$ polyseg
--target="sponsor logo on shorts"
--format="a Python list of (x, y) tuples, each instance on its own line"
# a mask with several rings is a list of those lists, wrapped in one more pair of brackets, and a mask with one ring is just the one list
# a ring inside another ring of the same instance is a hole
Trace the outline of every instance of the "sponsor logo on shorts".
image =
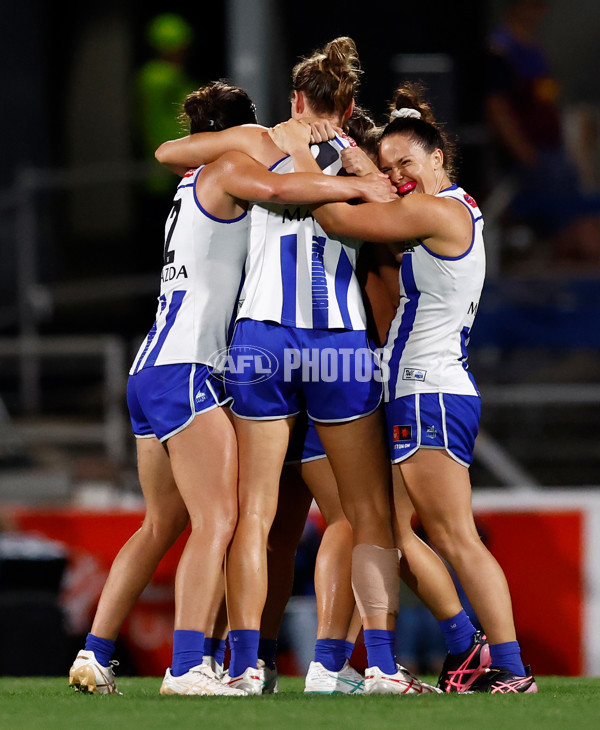
[(412, 425), (394, 425), (392, 430), (393, 432), (393, 442), (410, 441), (412, 438)]
[(402, 378), (404, 380), (421, 381), (421, 382), (425, 381), (427, 372), (426, 370), (411, 368), (404, 368)]
[(197, 392), (195, 396), (195, 400), (197, 403), (201, 403), (205, 401), (207, 397), (205, 393), (203, 392)]
[(437, 429), (433, 425), (426, 429), (426, 434), (428, 438), (434, 439), (437, 437), (438, 433)]

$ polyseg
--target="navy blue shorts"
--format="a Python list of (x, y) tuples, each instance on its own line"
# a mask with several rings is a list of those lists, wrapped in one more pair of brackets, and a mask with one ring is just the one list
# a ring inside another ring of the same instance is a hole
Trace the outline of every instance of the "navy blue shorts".
[(467, 467), (472, 463), (475, 440), (478, 432), (481, 412), (481, 399), (477, 396), (435, 393), (421, 393), (398, 398), (385, 404), (385, 410), (391, 461), (396, 464), (409, 457), (420, 448), (443, 449), (459, 463)]
[(232, 411), (239, 417), (258, 420), (278, 419), (293, 416), (305, 410), (314, 421), (330, 423), (350, 421), (367, 415), (376, 410), (382, 398), (382, 386), (377, 356), (369, 345), (365, 331), (303, 329), (267, 322), (244, 319), (237, 323), (222, 376), (227, 394), (233, 397)]
[(182, 430), (193, 421), (196, 415), (220, 406), (231, 400), (225, 395), (223, 384), (211, 371), (207, 366), (200, 364), (176, 364), (149, 367), (129, 376), (127, 387), (127, 401), (134, 435), (139, 438), (156, 437), (162, 442)]
[(305, 412), (301, 412), (296, 419), (288, 447), (285, 459), (286, 464), (302, 463), (327, 457), (325, 451), (318, 434), (313, 420)]

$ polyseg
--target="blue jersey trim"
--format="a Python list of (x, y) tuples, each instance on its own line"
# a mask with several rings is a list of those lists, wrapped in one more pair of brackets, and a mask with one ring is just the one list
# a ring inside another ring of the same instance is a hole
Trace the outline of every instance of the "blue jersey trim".
[(401, 265), (400, 273), (407, 301), (403, 311), (399, 328), (393, 344), (392, 355), (389, 362), (390, 376), (390, 383), (396, 383), (399, 375), (400, 362), (406, 343), (413, 328), (416, 316), (420, 294), (415, 282), (412, 259), (412, 254), (404, 254)]
[(173, 292), (166, 318), (166, 323), (159, 336), (144, 366), (145, 367), (153, 366), (155, 363), (167, 337), (175, 322), (179, 310), (187, 292), (178, 290)]
[[(458, 189), (458, 185), (456, 184), (452, 184), (452, 185), (440, 191), (440, 193)], [(439, 196), (439, 193), (438, 194)]]
[(311, 268), (312, 320), (313, 328), (320, 329), (327, 329), (329, 322), (329, 295), (325, 270), (324, 265), (324, 253), (327, 240), (325, 236), (313, 236), (312, 241)]
[[(156, 335), (157, 329), (157, 320), (153, 324), (151, 329), (147, 336), (146, 340), (146, 344), (143, 351), (138, 358), (134, 373), (135, 375), (141, 368), (141, 364), (153, 341)], [(166, 298), (164, 295), (160, 295), (159, 299), (160, 305), (160, 313), (161, 315), (166, 306)]]
[[(197, 193), (195, 182), (192, 184), (194, 188), (193, 194), (194, 196), (194, 200), (197, 206), (204, 215), (211, 220), (220, 223), (228, 224), (237, 222), (243, 219), (247, 215), (247, 211), (245, 211), (239, 216), (233, 219), (222, 219), (212, 215), (203, 207), (198, 198)], [(202, 167), (198, 173), (199, 175), (201, 171), (206, 168)], [(186, 188), (187, 186), (181, 186)]]
[[(455, 257), (443, 256), (434, 252), (430, 249), (419, 239), (422, 246), (431, 256), (440, 260), (457, 261), (467, 256), (471, 251), (473, 247), (475, 238), (475, 225), (476, 221), (481, 220), (483, 216), (475, 217), (470, 207), (464, 202), (458, 198), (451, 196), (449, 198), (461, 203), (466, 208), (470, 215), (472, 223), (472, 235), (471, 242), (467, 250), (462, 254)], [(449, 190), (453, 188), (448, 188)]]
[(350, 315), (348, 307), (348, 292), (351, 280), (354, 274), (354, 270), (344, 248), (342, 248), (340, 254), (335, 276), (335, 293), (338, 305), (344, 326), (348, 329), (353, 329)]
[(295, 327), (296, 317), (297, 267), (297, 234), (290, 234), (281, 237), (280, 242), (280, 262), (282, 281), (282, 308), (281, 315), (282, 321), (291, 322)]
[(468, 358), (467, 345), (470, 338), (470, 327), (465, 326), (461, 331), (460, 336), (462, 359), (462, 366), (469, 378), (478, 396), (479, 392), (474, 378), (468, 367)]
[(285, 160), (290, 157), (290, 155), (286, 155), (280, 159), (276, 162), (270, 167), (269, 168), (270, 171), (274, 171), (275, 168), (281, 163)]

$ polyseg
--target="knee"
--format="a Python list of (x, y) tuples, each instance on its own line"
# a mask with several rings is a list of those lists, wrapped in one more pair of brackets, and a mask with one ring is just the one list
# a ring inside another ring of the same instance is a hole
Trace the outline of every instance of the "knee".
[(483, 547), (480, 537), (475, 533), (470, 530), (462, 530), (445, 526), (441, 526), (428, 531), (429, 539), (432, 545), (446, 561), (453, 565), (458, 561), (465, 559), (475, 550)]
[(326, 535), (329, 540), (333, 540), (336, 544), (343, 545), (349, 545), (351, 550), (353, 542), (353, 530), (348, 520), (344, 516), (341, 519), (328, 523), (323, 534), (324, 539)]
[(209, 531), (214, 535), (214, 539), (229, 544), (236, 528), (238, 515), (236, 503), (232, 500), (225, 502), (212, 505), (211, 509), (204, 509), (196, 513), (191, 515), (191, 526), (193, 531)]
[(391, 539), (392, 533), (391, 513), (383, 507), (379, 508), (375, 505), (373, 509), (361, 509), (353, 510), (348, 513), (348, 525), (355, 535), (365, 535), (363, 534), (378, 535)]
[(146, 515), (141, 530), (145, 530), (155, 542), (170, 545), (183, 533), (187, 526), (189, 521), (189, 517), (186, 510), (171, 511), (173, 512), (165, 511), (151, 515)]

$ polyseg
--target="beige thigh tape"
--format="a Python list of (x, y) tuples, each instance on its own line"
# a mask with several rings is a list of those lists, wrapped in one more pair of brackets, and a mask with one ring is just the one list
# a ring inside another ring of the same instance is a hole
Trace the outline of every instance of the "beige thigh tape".
[(369, 617), (384, 614), (397, 614), (399, 607), (400, 580), (399, 575), (399, 552), (396, 548), (388, 549), (374, 545), (360, 544), (354, 547), (352, 555), (352, 584), (356, 601), (361, 617)]

